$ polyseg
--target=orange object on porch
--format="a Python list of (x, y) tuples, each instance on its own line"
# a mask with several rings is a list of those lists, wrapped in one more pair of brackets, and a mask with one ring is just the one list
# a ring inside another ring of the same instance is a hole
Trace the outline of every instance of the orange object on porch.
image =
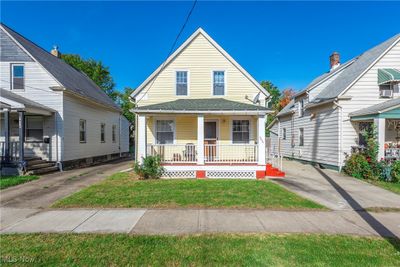
[(206, 178), (206, 171), (196, 171), (196, 178), (202, 179)]

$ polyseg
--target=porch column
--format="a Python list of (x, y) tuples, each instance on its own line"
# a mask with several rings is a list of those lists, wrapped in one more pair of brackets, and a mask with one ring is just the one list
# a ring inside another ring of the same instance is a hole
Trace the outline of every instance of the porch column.
[(204, 165), (204, 116), (205, 115), (201, 114), (197, 116), (197, 164), (200, 165)]
[(146, 157), (146, 148), (147, 144), (146, 135), (146, 117), (143, 115), (138, 115), (138, 120), (137, 131), (137, 147), (137, 161), (140, 163), (142, 163), (144, 158)]
[(375, 127), (376, 125), (377, 135), (377, 139), (379, 146), (377, 160), (380, 160), (384, 158), (385, 154), (385, 147), (384, 149), (385, 141), (385, 118), (375, 118), (374, 121)]
[(5, 162), (9, 162), (10, 160), (10, 110), (6, 109), (5, 108), (4, 117), (4, 130), (5, 134), (4, 153), (4, 158)]
[(18, 112), (19, 116), (19, 161), (20, 167), (24, 169), (25, 168), (24, 151), (25, 132), (25, 111), (20, 111)]
[(259, 115), (261, 116), (258, 116), (257, 124), (258, 142), (257, 140), (258, 148), (257, 150), (258, 154), (258, 165), (265, 165), (266, 163), (265, 144), (265, 116), (263, 115)]

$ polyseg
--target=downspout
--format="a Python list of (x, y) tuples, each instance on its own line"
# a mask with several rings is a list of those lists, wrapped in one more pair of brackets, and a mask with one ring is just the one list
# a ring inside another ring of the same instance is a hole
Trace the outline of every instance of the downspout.
[(121, 114), (119, 114), (119, 157), (121, 158), (122, 155), (121, 150)]
[(339, 132), (338, 137), (338, 143), (339, 153), (338, 157), (339, 163), (338, 161), (339, 172), (341, 172), (343, 167), (343, 152), (342, 137), (343, 131), (342, 127), (343, 119), (343, 115), (342, 108), (344, 108), (340, 105), (339, 105), (337, 101), (332, 102), (339, 108), (339, 119), (338, 128)]
[(59, 144), (58, 140), (59, 136), (58, 131), (58, 127), (57, 122), (58, 122), (57, 118), (57, 114), (58, 113), (54, 112), (54, 120), (55, 126), (53, 127), (55, 127), (56, 147), (56, 163), (60, 171), (62, 171), (62, 164), (60, 163), (59, 156), (59, 149), (58, 144)]

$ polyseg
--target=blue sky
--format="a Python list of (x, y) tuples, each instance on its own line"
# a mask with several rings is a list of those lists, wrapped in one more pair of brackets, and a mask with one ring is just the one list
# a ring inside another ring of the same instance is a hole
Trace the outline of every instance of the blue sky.
[[(178, 46), (200, 26), (204, 29), (257, 80), (270, 80), (281, 89), (290, 88), (301, 89), (316, 76), (329, 69), (329, 55), (334, 51), (339, 51), (343, 62), (400, 32), (400, 23), (398, 17), (391, 10), (400, 10), (400, 2), (207, 2), (199, 1), (184, 32), (178, 42)], [(153, 72), (165, 58), (193, 2), (93, 2), (56, 2), (1, 2), (1, 20), (7, 25), (49, 51), (55, 43), (62, 53), (79, 53), (82, 57), (100, 60), (109, 67), (119, 89), (129, 86), (135, 88)]]

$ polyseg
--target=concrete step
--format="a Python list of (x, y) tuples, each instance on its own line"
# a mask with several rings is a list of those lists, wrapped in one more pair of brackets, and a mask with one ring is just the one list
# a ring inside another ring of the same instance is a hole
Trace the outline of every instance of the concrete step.
[(40, 157), (25, 157), (24, 160), (28, 162), (34, 161), (37, 160), (42, 160), (42, 158)]
[(40, 159), (37, 159), (29, 161), (26, 162), (27, 166), (32, 166), (41, 164), (46, 163), (47, 163), (47, 161)]
[(33, 170), (29, 171), (28, 170), (28, 174), (35, 175), (47, 174), (48, 173), (60, 171), (59, 170), (57, 166), (50, 166), (52, 167), (47, 167)]
[(28, 165), (27, 170), (27, 171), (40, 169), (50, 167), (55, 166), (55, 164), (51, 162), (42, 161), (44, 162), (41, 163), (32, 165)]

